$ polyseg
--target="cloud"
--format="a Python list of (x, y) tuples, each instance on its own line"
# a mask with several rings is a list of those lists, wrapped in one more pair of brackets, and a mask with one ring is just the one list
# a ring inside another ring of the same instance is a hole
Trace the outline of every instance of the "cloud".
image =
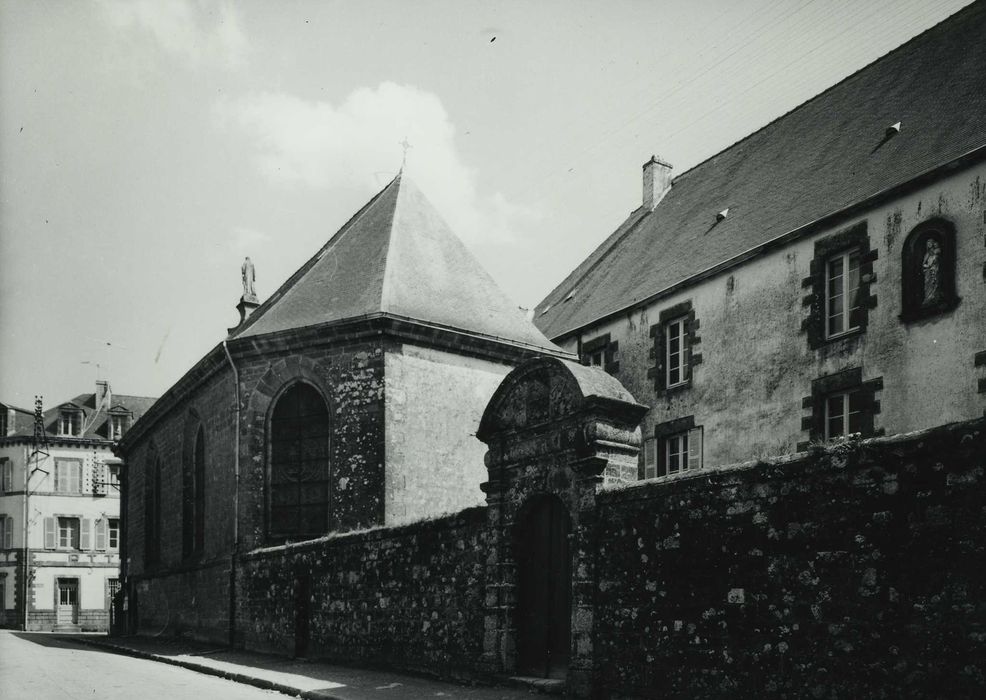
[(537, 213), (508, 202), (501, 194), (479, 195), (476, 169), (465, 165), (455, 147), (455, 128), (438, 96), (412, 86), (384, 82), (375, 88), (357, 88), (339, 104), (305, 100), (283, 93), (256, 93), (238, 99), (222, 98), (216, 103), (215, 114), (222, 127), (239, 129), (253, 139), (256, 166), (273, 181), (283, 184), (299, 184), (319, 191), (356, 186), (370, 194), (379, 189), (400, 168), (404, 138), (411, 144), (406, 172), (425, 192), (458, 235), (469, 242), (510, 240), (517, 228), (538, 218)]
[(100, 4), (109, 23), (119, 30), (135, 31), (150, 35), (164, 51), (184, 60), (194, 67), (208, 63), (234, 68), (243, 65), (247, 52), (247, 41), (235, 7), (226, 0), (102, 0)]

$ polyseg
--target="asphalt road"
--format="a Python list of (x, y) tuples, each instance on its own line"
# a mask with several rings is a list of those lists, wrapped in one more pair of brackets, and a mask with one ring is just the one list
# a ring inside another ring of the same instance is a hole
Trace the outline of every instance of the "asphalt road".
[(273, 700), (287, 696), (170, 665), (111, 653), (45, 633), (29, 633), (0, 630), (0, 697), (4, 700), (105, 700), (180, 700), (184, 698), (206, 698), (210, 700)]

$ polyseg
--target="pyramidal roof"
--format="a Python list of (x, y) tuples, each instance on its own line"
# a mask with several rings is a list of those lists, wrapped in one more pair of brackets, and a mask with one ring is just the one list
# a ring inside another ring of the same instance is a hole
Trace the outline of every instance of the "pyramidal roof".
[(459, 240), (423, 194), (406, 176), (399, 174), (336, 233), (318, 253), (297, 271), (230, 336), (243, 338), (370, 315), (385, 314), (448, 327), (505, 341), (560, 352), (504, 293)]

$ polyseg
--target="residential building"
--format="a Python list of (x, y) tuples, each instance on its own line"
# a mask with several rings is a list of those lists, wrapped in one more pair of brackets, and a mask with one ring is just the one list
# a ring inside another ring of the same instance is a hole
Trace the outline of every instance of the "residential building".
[(640, 477), (651, 478), (800, 451), (834, 438), (898, 434), (982, 416), (986, 405), (983, 365), (986, 348), (986, 164), (986, 124), (978, 117), (986, 106), (984, 89), (983, 7), (968, 8), (677, 177), (669, 164), (654, 156), (644, 164), (642, 203), (535, 308), (534, 321), (546, 336), (587, 363), (601, 365), (651, 409), (644, 419)]
[(121, 461), (111, 453), (114, 445), (155, 399), (113, 394), (108, 381), (96, 381), (96, 393), (84, 394), (41, 413), (40, 431), (32, 411), (0, 405), (5, 424), (0, 444), (0, 625), (30, 630), (107, 630), (110, 622), (110, 602), (120, 585), (119, 571), (121, 542), (120, 501)]

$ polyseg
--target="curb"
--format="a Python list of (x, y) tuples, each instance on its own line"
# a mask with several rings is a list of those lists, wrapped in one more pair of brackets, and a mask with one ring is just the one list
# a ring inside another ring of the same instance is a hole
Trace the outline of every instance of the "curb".
[(300, 697), (309, 700), (345, 700), (339, 696), (315, 690), (302, 690), (296, 687), (243, 674), (219, 669), (205, 665), (187, 661), (175, 659), (99, 640), (70, 637), (66, 637), (71, 641), (101, 648), (117, 654), (168, 664), (267, 690), (271, 690), (295, 697)]

